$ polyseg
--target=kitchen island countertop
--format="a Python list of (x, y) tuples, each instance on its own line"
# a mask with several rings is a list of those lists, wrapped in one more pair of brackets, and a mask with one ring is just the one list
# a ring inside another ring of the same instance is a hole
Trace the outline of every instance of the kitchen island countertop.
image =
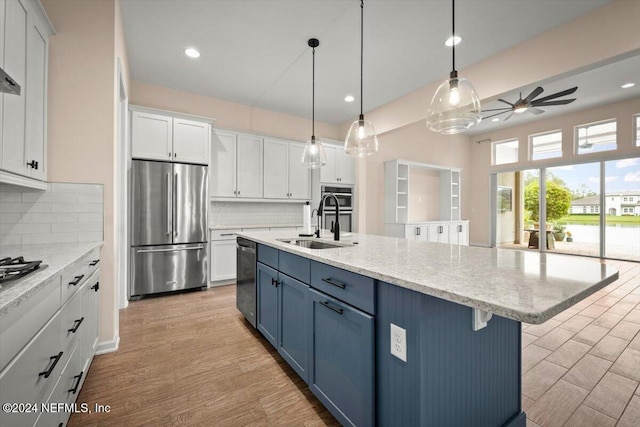
[(459, 304), (486, 311), (513, 320), (535, 324), (542, 323), (604, 287), (618, 278), (618, 271), (613, 267), (600, 262), (575, 256), (506, 249), (486, 248), (424, 242), (398, 238), (354, 233), (342, 242), (349, 246), (332, 249), (310, 249), (277, 240), (298, 237), (289, 231), (249, 232), (236, 233), (250, 240), (316, 261)]

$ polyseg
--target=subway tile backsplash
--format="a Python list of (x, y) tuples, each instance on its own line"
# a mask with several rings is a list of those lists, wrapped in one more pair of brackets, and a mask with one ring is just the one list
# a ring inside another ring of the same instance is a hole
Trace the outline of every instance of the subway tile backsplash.
[(211, 202), (209, 213), (209, 221), (211, 225), (242, 225), (265, 224), (302, 224), (303, 220), (302, 218), (303, 202), (297, 203), (239, 202)]
[(98, 184), (48, 183), (46, 191), (30, 190), (0, 183), (0, 246), (57, 243), (67, 243), (97, 241), (103, 240), (103, 186)]

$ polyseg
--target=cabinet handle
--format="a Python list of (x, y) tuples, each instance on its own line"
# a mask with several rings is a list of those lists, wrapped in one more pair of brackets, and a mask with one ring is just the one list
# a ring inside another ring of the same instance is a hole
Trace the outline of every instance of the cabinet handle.
[(346, 284), (342, 282), (332, 278), (322, 278), (322, 281), (342, 289), (345, 289), (346, 285)]
[(98, 264), (100, 260), (98, 259), (96, 260), (94, 260), (88, 265), (93, 266), (94, 266)]
[(77, 391), (82, 378), (84, 373), (84, 371), (83, 371), (78, 375), (77, 375), (72, 378), (77, 379), (77, 380), (74, 386), (70, 389), (67, 391), (70, 393), (76, 394)]
[(99, 280), (95, 285), (90, 288), (93, 289), (96, 293), (99, 289)]
[(69, 329), (68, 328), (68, 332), (76, 333), (78, 329), (82, 323), (84, 319), (84, 317), (81, 317), (83, 318), (74, 321), (74, 327)]
[(441, 234), (443, 234), (443, 226), (439, 226), (439, 231), (437, 231)]
[(420, 227), (416, 227), (416, 235), (420, 235), (421, 234), (421, 230)]
[(320, 304), (339, 314), (343, 315), (343, 309), (336, 308), (331, 306), (328, 301), (321, 301)]
[(272, 279), (271, 283), (273, 287), (274, 286), (277, 287), (281, 282), (280, 283), (277, 279), (273, 278)]
[(75, 280), (68, 283), (68, 285), (76, 286), (84, 277), (84, 273), (83, 275), (77, 276), (75, 276)]
[(238, 195), (242, 194), (241, 193), (238, 189), (237, 194)]
[(178, 157), (177, 156), (177, 153), (174, 153), (174, 158)]
[(45, 371), (39, 373), (39, 376), (44, 376), (45, 379), (49, 377), (53, 371), (55, 367), (61, 358), (63, 354), (62, 350), (61, 352), (54, 356), (49, 357), (51, 358), (49, 359), (54, 361), (53, 362), (49, 368)]
[(27, 165), (31, 167), (33, 169), (38, 169), (38, 161), (32, 160), (32, 161), (27, 163)]
[(462, 225), (458, 225), (458, 232), (462, 232)]
[(220, 234), (220, 236), (232, 236), (235, 234), (233, 233), (224, 233)]

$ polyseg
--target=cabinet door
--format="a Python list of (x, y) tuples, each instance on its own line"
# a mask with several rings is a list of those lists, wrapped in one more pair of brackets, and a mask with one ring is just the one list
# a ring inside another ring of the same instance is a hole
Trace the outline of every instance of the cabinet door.
[(441, 224), (437, 223), (427, 224), (427, 239), (429, 242), (433, 242), (437, 243), (440, 242), (440, 230)]
[(442, 223), (441, 225), (440, 223), (439, 234), (439, 242), (442, 243), (449, 243), (450, 241), (450, 224), (446, 223)]
[(16, 81), (21, 87), (21, 95), (3, 94), (2, 143), (0, 155), (0, 169), (23, 175), (29, 175), (29, 169), (27, 165), (26, 136), (26, 96), (28, 89), (26, 83), (27, 62), (26, 58), (27, 46), (27, 12), (20, 1), (15, 0), (6, 2), (5, 13), (5, 21), (3, 22), (5, 43), (4, 48), (4, 71)]
[(308, 383), (308, 363), (311, 341), (310, 321), (311, 317), (311, 308), (309, 286), (284, 274), (279, 273), (280, 283), (279, 287), (280, 299), (278, 346), (278, 351), (294, 370)]
[(47, 37), (42, 35), (33, 21), (29, 19), (29, 24), (27, 36), (27, 86), (26, 97), (27, 119), (28, 123), (26, 145), (27, 154), (26, 161), (32, 165), (28, 169), (30, 176), (35, 179), (46, 180), (45, 164), (46, 118), (45, 102), (46, 98), (46, 85)]
[(302, 161), (302, 157), (304, 150), (304, 145), (296, 144), (289, 144), (289, 198), (294, 199), (307, 200), (311, 199), (311, 172)]
[(282, 141), (265, 139), (264, 144), (264, 198), (279, 199), (287, 199), (289, 192), (289, 146), (288, 142)]
[(231, 239), (229, 240), (220, 240), (211, 242), (211, 263), (210, 280), (215, 281), (233, 279), (236, 277), (236, 239)]
[(337, 183), (336, 168), (336, 148), (333, 146), (324, 145), (325, 150), (327, 158), (327, 161), (326, 165), (320, 168), (320, 179), (321, 183), (325, 183), (332, 184)]
[(366, 426), (374, 426), (374, 337), (374, 321), (373, 317), (337, 300), (311, 289), (312, 307), (312, 353), (310, 370), (310, 388), (316, 396), (343, 425)]
[(209, 171), (210, 179), (210, 193), (212, 197), (236, 197), (236, 134), (217, 130), (212, 133), (212, 145), (211, 166)]
[(453, 223), (449, 224), (449, 236), (450, 238), (449, 243), (453, 244), (464, 245), (468, 245), (468, 224), (465, 222), (461, 222), (459, 223)]
[(352, 185), (355, 184), (355, 159), (345, 152), (340, 146), (335, 149), (336, 173), (337, 181), (341, 184), (348, 184)]
[(257, 319), (257, 325), (258, 329), (267, 339), (273, 346), (277, 348), (278, 301), (278, 272), (275, 270), (260, 263), (257, 263), (257, 310), (258, 314)]
[(86, 326), (81, 337), (81, 344), (83, 356), (83, 361), (82, 365), (84, 370), (88, 370), (88, 366), (94, 355), (97, 347), (98, 335), (99, 304), (100, 290), (100, 270), (97, 270), (90, 278), (84, 286), (83, 297), (83, 312), (82, 316), (85, 318)]
[(131, 116), (132, 148), (132, 157), (143, 159), (166, 160), (172, 159), (172, 133), (173, 122), (171, 117), (148, 113), (144, 112), (132, 111)]
[(173, 155), (175, 161), (208, 165), (209, 161), (210, 131), (210, 124), (188, 120), (173, 118)]
[(263, 151), (262, 138), (258, 137), (239, 134), (237, 138), (237, 196), (243, 198), (262, 198), (263, 192), (263, 175), (262, 171), (263, 165), (263, 161), (262, 157)]

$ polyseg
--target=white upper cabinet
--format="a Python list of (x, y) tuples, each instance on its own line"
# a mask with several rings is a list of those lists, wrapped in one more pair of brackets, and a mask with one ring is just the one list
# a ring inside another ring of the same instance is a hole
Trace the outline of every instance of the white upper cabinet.
[(191, 163), (208, 164), (210, 140), (210, 125), (206, 123), (189, 120), (173, 118), (173, 155), (175, 161)]
[(208, 165), (209, 161), (210, 131), (210, 123), (201, 121), (185, 119), (181, 117), (174, 117), (163, 112), (151, 112), (143, 108), (132, 106), (131, 111), (131, 132), (132, 158), (171, 161)]
[(342, 148), (343, 147), (326, 144), (324, 146), (327, 156), (327, 164), (320, 168), (320, 180), (322, 184), (336, 184), (351, 185), (355, 184), (355, 160), (345, 152)]
[(269, 139), (265, 139), (264, 146), (264, 197), (271, 199), (308, 200), (311, 198), (311, 184), (310, 171), (301, 161), (304, 148), (303, 144), (289, 142), (283, 140)]
[(262, 138), (255, 136), (220, 130), (212, 131), (210, 183), (211, 197), (220, 198), (263, 198), (262, 171)]
[(28, 187), (43, 188), (46, 177), (46, 124), (48, 44), (48, 38), (54, 31), (41, 7), (34, 0), (0, 0), (0, 64), (8, 75), (20, 85), (21, 91), (20, 95), (0, 93), (0, 181)]
[(173, 122), (172, 118), (162, 115), (136, 111), (132, 111), (131, 116), (132, 148), (132, 157), (137, 158), (160, 160), (171, 160), (172, 156), (172, 132)]

